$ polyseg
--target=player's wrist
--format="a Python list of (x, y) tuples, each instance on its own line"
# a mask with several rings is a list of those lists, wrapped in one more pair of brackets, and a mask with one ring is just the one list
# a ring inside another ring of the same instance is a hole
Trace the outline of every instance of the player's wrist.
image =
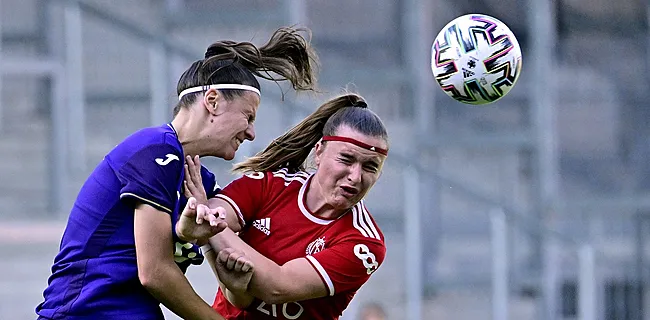
[(196, 239), (196, 240), (195, 244), (200, 247), (209, 246), (209, 240), (207, 239)]
[(175, 227), (176, 234), (179, 239), (186, 242), (195, 243), (197, 242), (197, 239), (186, 235), (183, 233), (182, 228), (179, 228), (179, 223), (177, 223)]

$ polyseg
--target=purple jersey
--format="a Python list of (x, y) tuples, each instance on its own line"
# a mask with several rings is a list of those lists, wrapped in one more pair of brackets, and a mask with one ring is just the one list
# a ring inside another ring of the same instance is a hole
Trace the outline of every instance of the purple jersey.
[[(142, 129), (127, 138), (106, 155), (81, 188), (70, 214), (61, 242), (60, 251), (56, 257), (44, 296), (44, 301), (35, 310), (44, 319), (164, 319), (158, 303), (141, 284), (138, 277), (134, 237), (134, 209), (136, 203), (145, 203), (170, 214), (173, 227), (187, 200), (182, 193), (184, 154), (172, 125)], [(198, 247), (181, 241), (177, 238), (173, 228), (169, 231), (174, 234), (174, 260), (184, 272), (190, 264), (200, 264), (204, 259)], [(202, 167), (203, 184), (209, 197), (213, 197), (219, 190), (214, 175)]]

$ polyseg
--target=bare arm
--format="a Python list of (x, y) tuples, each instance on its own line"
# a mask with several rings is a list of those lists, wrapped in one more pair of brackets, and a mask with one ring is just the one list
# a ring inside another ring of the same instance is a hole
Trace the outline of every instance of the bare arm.
[(222, 277), (219, 276), (219, 272), (217, 270), (217, 255), (214, 250), (210, 249), (210, 250), (204, 252), (205, 258), (209, 263), (214, 275), (218, 278), (219, 282), (219, 286), (222, 291), (229, 302), (233, 305), (241, 309), (248, 307), (253, 301), (254, 297), (246, 292), (242, 292), (240, 291), (236, 293), (227, 288), (221, 280)]
[(209, 241), (212, 248), (218, 252), (226, 248), (231, 248), (245, 252), (255, 266), (255, 271), (248, 287), (248, 293), (268, 303), (274, 304), (304, 300), (322, 297), (328, 295), (328, 289), (321, 279), (319, 274), (305, 258), (294, 259), (281, 266), (257, 252), (237, 236), (232, 230), (227, 229), (212, 237)]
[(222, 212), (225, 212), (225, 220), (228, 224), (228, 228), (235, 232), (239, 232), (243, 227), (242, 222), (239, 216), (230, 204), (226, 201), (220, 198), (212, 198), (208, 200), (208, 208), (216, 208), (220, 207), (224, 209)]
[[(234, 232), (240, 231), (243, 226), (243, 222), (235, 209), (237, 205), (227, 198), (217, 194), (217, 197), (208, 200), (208, 207), (212, 210), (219, 208), (225, 215), (225, 219), (229, 228), (210, 238), (209, 243), (216, 253), (226, 249), (233, 249), (243, 251), (255, 266), (255, 271), (248, 286), (247, 293), (268, 303), (280, 303), (298, 301), (326, 296), (328, 291), (319, 274), (305, 258), (294, 259), (281, 266), (260, 254), (238, 237)], [(202, 191), (202, 184), (197, 170), (199, 161), (188, 161), (188, 175), (189, 179), (186, 185), (190, 195), (200, 195)], [(178, 230), (188, 230), (187, 234), (197, 234), (191, 230), (199, 229), (196, 225), (207, 224), (203, 222), (215, 223), (220, 220), (213, 214), (204, 215), (197, 211), (196, 219), (186, 219)], [(215, 260), (209, 259), (212, 266)]]
[(139, 204), (135, 210), (134, 230), (138, 272), (139, 280), (149, 293), (174, 313), (185, 319), (212, 319), (221, 320), (225, 319), (214, 310), (193, 290), (186, 277), (174, 262), (172, 249), (173, 243), (171, 232), (171, 221), (168, 214), (146, 204)]

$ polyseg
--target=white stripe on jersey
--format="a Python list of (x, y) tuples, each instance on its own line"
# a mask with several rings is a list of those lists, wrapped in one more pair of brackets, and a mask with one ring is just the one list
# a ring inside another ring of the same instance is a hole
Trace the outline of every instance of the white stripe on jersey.
[(217, 194), (216, 197), (221, 199), (229, 203), (233, 208), (237, 214), (240, 220), (242, 227), (246, 225), (246, 223), (240, 209), (237, 205), (232, 199), (227, 196), (223, 194)]
[(364, 228), (360, 227), (359, 220), (360, 222), (359, 216), (358, 209), (356, 205), (352, 208), (353, 218), (353, 225), (363, 236), (368, 237), (367, 229), (366, 231)]
[(305, 172), (288, 173), (288, 169), (284, 168), (277, 171), (273, 172), (273, 176), (276, 177), (283, 178), (285, 181), (284, 185), (287, 186), (293, 181), (298, 181), (303, 184), (305, 184), (310, 175)]
[(381, 236), (370, 217), (370, 216), (365, 205), (362, 200), (360, 204), (360, 209), (361, 207), (363, 214), (363, 218), (364, 216), (365, 220), (372, 231), (372, 233), (376, 239), (381, 240)]
[(266, 228), (270, 230), (270, 218), (259, 219), (261, 225)]
[[(327, 225), (337, 220), (327, 220), (321, 219), (315, 216), (310, 213), (305, 204), (304, 201), (307, 184), (308, 183), (303, 183), (299, 192), (297, 199), (298, 205), (300, 210), (305, 217), (311, 221), (315, 223), (323, 225)], [(311, 179), (312, 175), (309, 179)]]
[(364, 236), (381, 240), (379, 233), (370, 218), (368, 213), (365, 209), (365, 207), (362, 202), (361, 202), (353, 207), (353, 224)]
[(318, 261), (317, 259), (310, 255), (305, 256), (313, 265), (322, 277), (324, 279), (326, 286), (327, 284), (329, 294), (330, 296), (334, 296), (335, 292), (333, 283), (326, 271)]

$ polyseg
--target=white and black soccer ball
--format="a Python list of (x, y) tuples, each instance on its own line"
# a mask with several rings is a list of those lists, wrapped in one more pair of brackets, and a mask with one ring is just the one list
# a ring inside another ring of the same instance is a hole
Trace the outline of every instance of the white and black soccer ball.
[(521, 49), (512, 31), (502, 22), (495, 18), (480, 14), (469, 14), (457, 18), (448, 23), (438, 34), (432, 46), (432, 54), (431, 67), (436, 80), (446, 94), (458, 101), (468, 104), (480, 105), (490, 103), (498, 100), (507, 94), (514, 86), (521, 72), (522, 60)]

